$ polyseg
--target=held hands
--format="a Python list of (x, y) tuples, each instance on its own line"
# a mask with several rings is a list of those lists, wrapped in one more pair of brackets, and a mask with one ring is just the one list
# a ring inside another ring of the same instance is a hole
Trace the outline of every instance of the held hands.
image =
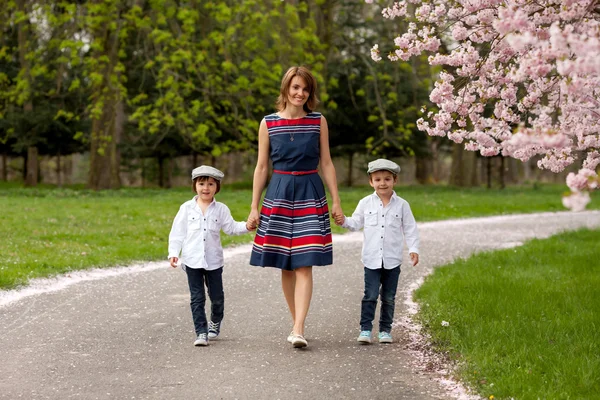
[(247, 220), (246, 225), (246, 227), (249, 231), (257, 229), (258, 225), (259, 225), (260, 217), (257, 209), (253, 209), (250, 213)]
[(412, 265), (415, 266), (419, 263), (419, 255), (416, 253), (409, 253), (409, 255), (411, 259)]
[(331, 213), (332, 217), (337, 225), (342, 225), (345, 219), (345, 217), (342, 209), (340, 205), (338, 204), (333, 204), (331, 209)]
[(250, 231), (256, 230), (257, 227), (253, 219), (251, 221), (249, 217), (248, 220), (246, 222), (246, 228), (249, 232)]
[(178, 264), (178, 257), (171, 257), (173, 258), (169, 258), (169, 260), (171, 267), (176, 268), (178, 267), (177, 262)]

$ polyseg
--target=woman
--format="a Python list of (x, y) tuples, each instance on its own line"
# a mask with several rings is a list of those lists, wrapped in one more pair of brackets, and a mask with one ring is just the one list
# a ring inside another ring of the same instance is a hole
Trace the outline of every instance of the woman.
[[(328, 206), (324, 186), (317, 172), (319, 165), (332, 199), (332, 217), (343, 215), (337, 188), (335, 169), (330, 155), (328, 129), (326, 119), (319, 113), (313, 111), (318, 103), (316, 95), (317, 83), (310, 71), (304, 67), (291, 67), (282, 78), (280, 93), (276, 103), (278, 112), (267, 116), (260, 123), (258, 143), (258, 158), (254, 175), (251, 211), (248, 219), (252, 227), (258, 227), (249, 264), (258, 266), (278, 268), (282, 270), (282, 287), (293, 321), (293, 329), (287, 340), (296, 348), (306, 347), (308, 343), (304, 337), (304, 326), (312, 295), (312, 265), (332, 265), (332, 245)], [(274, 170), (259, 214), (260, 198), (267, 179), (269, 158), (273, 161)]]

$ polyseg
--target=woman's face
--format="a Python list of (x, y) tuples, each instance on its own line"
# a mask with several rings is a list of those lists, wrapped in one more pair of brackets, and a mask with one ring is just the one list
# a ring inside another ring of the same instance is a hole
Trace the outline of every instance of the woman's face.
[(303, 107), (307, 101), (309, 97), (310, 93), (306, 83), (304, 79), (300, 76), (296, 76), (292, 78), (288, 91), (287, 103), (292, 106), (299, 107)]

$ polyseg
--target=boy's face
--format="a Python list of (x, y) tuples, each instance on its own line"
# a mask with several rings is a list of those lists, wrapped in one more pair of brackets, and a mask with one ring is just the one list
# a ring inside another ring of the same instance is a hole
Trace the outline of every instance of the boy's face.
[(217, 183), (215, 179), (211, 177), (204, 178), (197, 179), (196, 186), (196, 191), (201, 200), (206, 201), (212, 201), (216, 193), (217, 189)]
[(386, 196), (391, 196), (394, 188), (394, 184), (397, 182), (397, 178), (389, 171), (383, 170), (379, 170), (381, 171), (376, 171), (370, 174), (369, 183), (375, 190), (378, 195), (388, 197)]

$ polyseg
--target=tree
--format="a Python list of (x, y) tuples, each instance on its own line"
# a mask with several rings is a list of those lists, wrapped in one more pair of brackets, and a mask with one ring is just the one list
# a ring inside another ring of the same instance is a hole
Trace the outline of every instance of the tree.
[[(562, 171), (581, 157), (580, 171), (567, 175), (567, 184), (573, 193), (562, 200), (565, 206), (577, 210), (583, 209), (589, 200), (588, 190), (599, 188), (597, 169), (600, 158), (600, 0), (490, 0), (468, 1), (436, 0), (402, 0), (383, 10), (383, 16), (392, 19), (400, 17), (410, 22), (407, 31), (394, 39), (395, 48), (387, 57), (393, 61), (405, 60), (430, 52), (429, 64), (453, 68), (452, 72), (442, 71), (429, 99), (439, 107), (417, 121), (418, 127), (433, 136), (446, 136), (457, 143), (465, 143), (465, 148), (489, 156), (501, 154), (525, 161), (535, 156), (541, 156), (538, 167), (556, 172)], [(381, 60), (379, 45), (375, 44), (370, 52), (375, 61)], [(443, 40), (451, 50), (446, 54), (440, 50)]]
[[(324, 97), (325, 112), (330, 126), (332, 151), (336, 156), (343, 155), (348, 159), (349, 173), (346, 181), (350, 186), (354, 153), (361, 153), (373, 156), (399, 157), (418, 154), (418, 160), (426, 160), (429, 156), (427, 135), (417, 130), (415, 122), (421, 105), (426, 102), (431, 74), (429, 65), (416, 58), (412, 63), (405, 62), (398, 64), (373, 64), (366, 53), (370, 43), (378, 37), (388, 34), (388, 27), (380, 23), (362, 1), (345, 1), (327, 9), (328, 14), (333, 13), (332, 27), (327, 30), (331, 50), (328, 59), (327, 78), (324, 82), (328, 93)], [(424, 182), (428, 181), (426, 164), (422, 162), (419, 166), (419, 177)]]
[(216, 156), (234, 150), (248, 150), (254, 147), (259, 121), (266, 113), (271, 111), (279, 90), (279, 83), (285, 69), (294, 64), (307, 64), (318, 74), (323, 59), (313, 51), (319, 44), (312, 25), (301, 26), (298, 9), (305, 6), (291, 4), (277, 0), (253, 1), (190, 1), (185, 8), (170, 0), (162, 0), (150, 3), (135, 20), (136, 28), (146, 36), (144, 51), (140, 53), (145, 59), (144, 68), (152, 75), (153, 87), (145, 87), (132, 98), (133, 111), (131, 117), (140, 132), (151, 135), (160, 135), (167, 131), (176, 131), (196, 153)]
[(10, 143), (10, 151), (25, 157), (25, 183), (30, 186), (36, 185), (38, 180), (38, 155), (45, 154), (56, 156), (66, 155), (80, 150), (80, 143), (73, 139), (77, 131), (83, 128), (81, 115), (83, 111), (83, 97), (77, 85), (72, 85), (75, 79), (74, 72), (77, 68), (76, 64), (67, 56), (70, 51), (69, 44), (65, 39), (73, 35), (75, 25), (72, 11), (76, 10), (76, 6), (67, 2), (20, 1), (8, 1), (8, 6), (0, 10), (0, 82), (0, 141)]

